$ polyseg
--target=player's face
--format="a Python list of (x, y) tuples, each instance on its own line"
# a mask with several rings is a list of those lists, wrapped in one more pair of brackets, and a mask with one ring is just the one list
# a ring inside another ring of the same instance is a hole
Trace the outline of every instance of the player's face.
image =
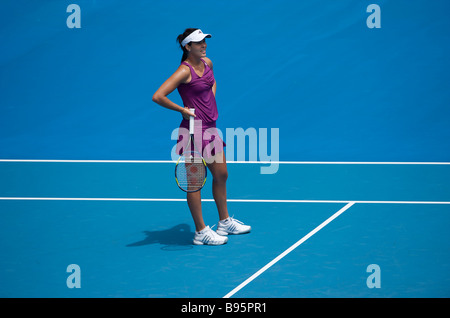
[(190, 45), (190, 54), (191, 54), (196, 57), (205, 57), (206, 55), (206, 51), (207, 45), (205, 39), (201, 40), (203, 41), (195, 42), (191, 42)]

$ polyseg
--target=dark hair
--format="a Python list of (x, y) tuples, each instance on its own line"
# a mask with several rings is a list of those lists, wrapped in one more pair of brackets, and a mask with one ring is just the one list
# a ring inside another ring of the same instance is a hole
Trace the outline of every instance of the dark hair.
[(182, 62), (187, 59), (188, 55), (188, 51), (181, 45), (182, 41), (193, 32), (199, 28), (187, 28), (182, 34), (178, 35), (177, 40), (177, 41), (180, 45), (181, 49), (182, 49), (183, 53), (181, 60), (181, 62)]

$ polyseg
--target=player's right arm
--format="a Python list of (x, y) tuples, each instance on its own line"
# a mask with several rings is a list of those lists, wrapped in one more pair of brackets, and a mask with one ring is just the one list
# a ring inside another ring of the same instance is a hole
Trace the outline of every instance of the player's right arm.
[(189, 116), (195, 116), (195, 114), (191, 113), (187, 107), (184, 108), (171, 101), (167, 96), (175, 90), (180, 84), (184, 83), (188, 83), (191, 79), (191, 75), (189, 67), (185, 65), (180, 65), (180, 67), (164, 82), (154, 94), (152, 98), (152, 101), (166, 108), (176, 111), (180, 112), (184, 118), (189, 118)]

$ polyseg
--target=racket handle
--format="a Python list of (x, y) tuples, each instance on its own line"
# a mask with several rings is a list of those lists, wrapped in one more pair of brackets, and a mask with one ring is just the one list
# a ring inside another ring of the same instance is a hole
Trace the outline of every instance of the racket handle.
[[(192, 136), (194, 133), (194, 116), (190, 116), (189, 123), (189, 131)], [(195, 108), (190, 108), (190, 111), (195, 114)]]

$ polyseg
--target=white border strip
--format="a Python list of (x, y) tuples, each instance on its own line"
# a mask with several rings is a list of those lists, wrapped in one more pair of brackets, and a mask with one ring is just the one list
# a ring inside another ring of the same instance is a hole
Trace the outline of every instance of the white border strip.
[(330, 217), (305, 236), (298, 241), (282, 253), (251, 276), (246, 280), (231, 291), (222, 298), (228, 298), (232, 296), (264, 272), (303, 243), (319, 231), (336, 218), (356, 203), (354, 202), (349, 202), (348, 204), (335, 213)]
[[(369, 201), (347, 200), (277, 200), (255, 199), (227, 199), (227, 202), (252, 203), (328, 203), (347, 204), (351, 202), (361, 204), (412, 204), (445, 205), (450, 205), (450, 201)], [(0, 200), (35, 201), (103, 201), (148, 202), (186, 202), (186, 199), (178, 198), (84, 198), (66, 197), (68, 198), (60, 197), (0, 197)], [(202, 199), (202, 202), (215, 202), (214, 199)]]
[[(349, 165), (450, 165), (450, 162), (358, 162), (320, 161), (227, 161), (227, 163), (234, 164), (296, 164), (300, 165), (307, 164), (332, 164), (340, 165), (338, 164)], [(176, 163), (176, 161), (168, 160), (61, 160), (53, 159), (49, 160), (41, 159), (0, 159), (0, 162), (25, 162), (48, 163), (172, 163), (170, 164)]]

